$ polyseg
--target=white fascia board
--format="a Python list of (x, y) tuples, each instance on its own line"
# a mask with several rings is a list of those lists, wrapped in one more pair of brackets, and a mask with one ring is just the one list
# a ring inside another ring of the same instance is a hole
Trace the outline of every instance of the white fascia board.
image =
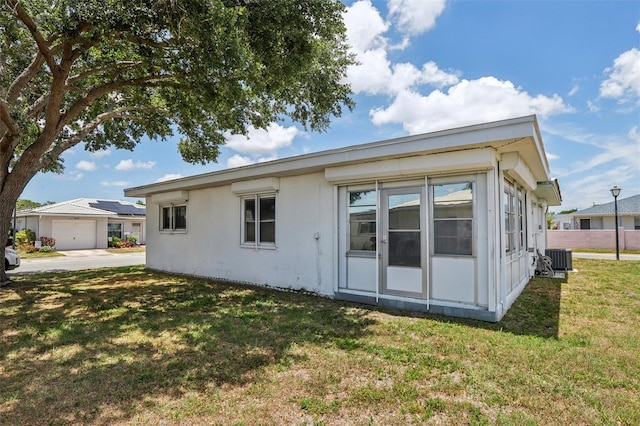
[(186, 190), (225, 185), (240, 181), (260, 178), (289, 176), (315, 172), (322, 172), (325, 168), (372, 161), (413, 156), (431, 153), (458, 151), (474, 148), (491, 147), (498, 149), (503, 146), (519, 141), (536, 139), (537, 123), (534, 116), (522, 117), (452, 129), (330, 150), (219, 171), (126, 189), (124, 191), (126, 197), (145, 197), (159, 193), (178, 190)]

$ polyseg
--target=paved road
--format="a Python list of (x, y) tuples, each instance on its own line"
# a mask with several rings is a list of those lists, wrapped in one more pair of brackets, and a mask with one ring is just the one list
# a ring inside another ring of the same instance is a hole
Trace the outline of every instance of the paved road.
[(110, 253), (105, 250), (83, 250), (61, 251), (65, 256), (42, 258), (21, 259), (21, 266), (12, 271), (8, 271), (9, 276), (29, 273), (71, 271), (109, 267), (140, 265), (145, 264), (146, 258), (146, 252), (124, 253)]
[[(615, 253), (602, 253), (580, 252), (572, 252), (572, 257), (575, 258), (594, 259), (598, 259), (615, 260), (616, 258)], [(620, 254), (620, 260), (636, 260), (640, 261), (640, 254)]]

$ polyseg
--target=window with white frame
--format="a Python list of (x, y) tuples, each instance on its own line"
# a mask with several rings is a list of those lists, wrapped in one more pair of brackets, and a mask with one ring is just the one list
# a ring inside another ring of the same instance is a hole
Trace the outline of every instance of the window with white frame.
[(516, 213), (516, 198), (514, 193), (515, 189), (511, 184), (505, 184), (504, 200), (504, 218), (505, 240), (505, 252), (508, 254), (516, 252), (516, 234), (517, 230)]
[(435, 255), (473, 256), (474, 204), (474, 186), (472, 181), (437, 184), (430, 185), (432, 189), (433, 209), (433, 251)]
[(519, 252), (520, 253), (524, 251), (526, 247), (526, 228), (525, 193), (518, 185), (505, 182), (504, 199), (504, 216), (505, 238), (505, 251), (507, 254)]
[(243, 224), (242, 233), (242, 244), (246, 246), (257, 247), (275, 247), (276, 203), (276, 198), (274, 194), (268, 195), (256, 195), (242, 199), (242, 220)]
[(187, 232), (186, 214), (187, 208), (186, 204), (171, 204), (161, 206), (160, 211), (160, 230), (170, 232), (177, 231)]

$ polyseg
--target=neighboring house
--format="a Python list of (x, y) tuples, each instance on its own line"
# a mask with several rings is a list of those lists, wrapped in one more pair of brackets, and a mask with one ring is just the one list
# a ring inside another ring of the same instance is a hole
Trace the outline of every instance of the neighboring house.
[[(572, 227), (568, 229), (597, 230), (615, 229), (615, 205), (613, 200), (609, 203), (598, 205), (582, 210), (577, 211), (571, 214), (572, 222)], [(618, 212), (619, 227), (629, 230), (640, 230), (640, 194), (625, 198), (619, 198), (617, 202)]]
[(145, 244), (145, 207), (125, 201), (80, 198), (74, 200), (42, 206), (17, 212), (16, 230), (29, 229), (35, 232), (37, 239), (41, 237), (50, 237), (56, 239), (56, 250), (107, 248), (109, 238), (116, 237), (123, 239), (133, 235), (140, 244)]
[(561, 203), (559, 185), (549, 178), (549, 168), (535, 115), (320, 152), (126, 189), (127, 197), (147, 197), (147, 267), (155, 270), (287, 289), (306, 290), (336, 299), (492, 321), (500, 320), (534, 274), (533, 254), (546, 248), (546, 210)]
[(573, 229), (573, 220), (571, 214), (558, 214), (552, 216), (551, 223), (551, 229), (556, 230), (564, 230)]

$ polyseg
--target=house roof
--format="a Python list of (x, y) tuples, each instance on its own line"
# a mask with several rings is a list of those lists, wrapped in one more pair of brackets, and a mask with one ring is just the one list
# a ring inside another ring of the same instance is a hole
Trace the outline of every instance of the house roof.
[(45, 205), (34, 208), (18, 211), (17, 216), (47, 215), (58, 216), (84, 216), (103, 217), (126, 216), (144, 216), (147, 208), (129, 202), (116, 200), (107, 200), (84, 198), (80, 198), (58, 203)]
[(528, 116), (393, 139), (335, 149), (198, 175), (131, 188), (125, 189), (125, 197), (145, 197), (164, 192), (199, 189), (259, 178), (291, 176), (307, 173), (320, 172), (329, 167), (342, 166), (387, 159), (397, 159), (422, 155), (482, 148), (493, 148), (498, 155), (510, 152), (518, 152), (529, 168), (540, 188), (550, 188), (544, 193), (552, 205), (558, 205), (561, 199), (557, 182), (550, 181), (550, 172), (536, 117)]
[[(639, 194), (626, 198), (617, 200), (618, 214), (621, 215), (640, 216), (640, 194)], [(572, 213), (573, 216), (613, 216), (615, 213), (615, 201), (613, 201), (608, 203), (595, 206)]]

